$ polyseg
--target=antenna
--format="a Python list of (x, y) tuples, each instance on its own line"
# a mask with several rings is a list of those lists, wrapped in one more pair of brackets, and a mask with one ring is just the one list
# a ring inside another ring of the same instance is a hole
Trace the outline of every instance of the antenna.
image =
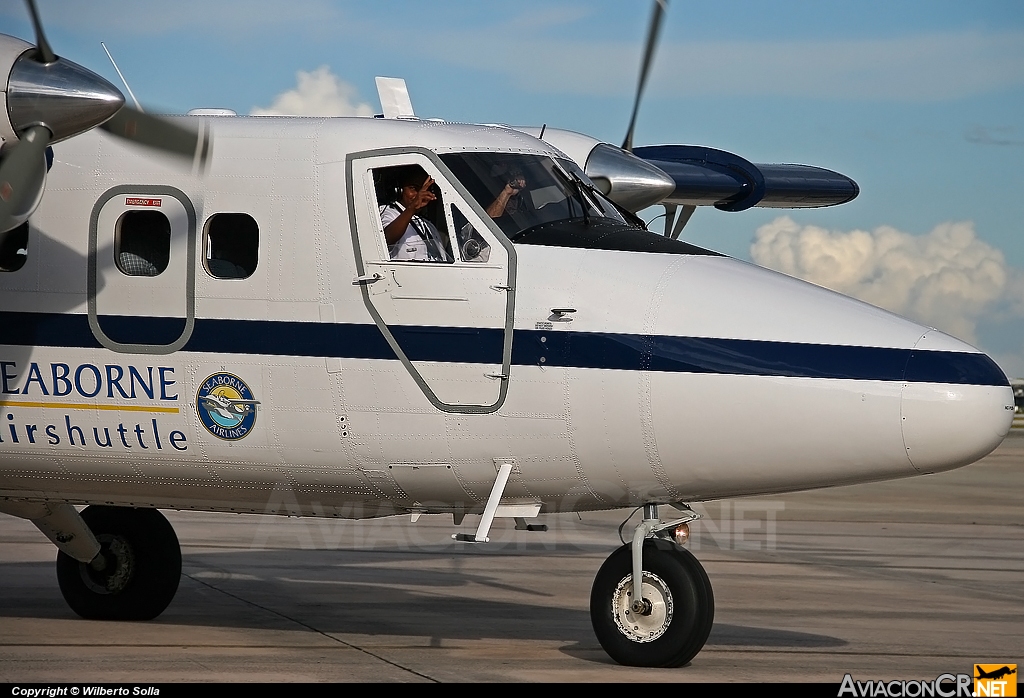
[(137, 110), (141, 112), (144, 111), (131, 89), (123, 75), (119, 69), (110, 52), (101, 40), (101, 46), (105, 52), (125, 87), (129, 95), (133, 101)]

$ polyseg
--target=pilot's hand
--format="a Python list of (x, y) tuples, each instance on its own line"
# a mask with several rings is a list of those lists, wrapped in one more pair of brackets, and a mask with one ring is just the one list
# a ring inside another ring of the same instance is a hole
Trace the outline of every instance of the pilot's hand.
[(510, 196), (518, 194), (525, 186), (525, 180), (521, 178), (517, 178), (508, 182), (505, 187), (505, 192)]
[(433, 178), (428, 176), (421, 187), (417, 191), (415, 197), (410, 206), (415, 212), (420, 210), (436, 199), (436, 197), (430, 189), (434, 184)]

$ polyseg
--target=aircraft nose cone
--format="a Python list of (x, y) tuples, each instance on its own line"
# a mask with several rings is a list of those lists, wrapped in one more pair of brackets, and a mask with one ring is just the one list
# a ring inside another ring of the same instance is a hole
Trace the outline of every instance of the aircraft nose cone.
[(996, 448), (1008, 432), (1013, 420), (1014, 408), (1013, 393), (1003, 372), (991, 359), (958, 340), (933, 330), (920, 339), (908, 360), (901, 400), (901, 415), (904, 444), (912, 465), (922, 473), (938, 472), (959, 467), (978, 460)]
[(33, 60), (26, 52), (15, 61), (10, 74), (6, 99), (12, 127), (16, 133), (32, 125), (44, 125), (53, 135), (51, 142), (63, 140), (107, 121), (124, 105), (124, 98), (120, 91), (102, 77), (79, 65), (61, 58), (49, 64), (43, 64)]

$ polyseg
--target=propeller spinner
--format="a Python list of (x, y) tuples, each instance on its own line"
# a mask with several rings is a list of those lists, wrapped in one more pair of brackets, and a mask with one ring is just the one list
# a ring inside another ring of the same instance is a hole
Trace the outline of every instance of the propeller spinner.
[(0, 135), (4, 142), (0, 163), (0, 230), (8, 230), (21, 224), (34, 209), (41, 195), (46, 171), (45, 151), (49, 144), (74, 136), (111, 118), (123, 106), (124, 98), (116, 87), (88, 69), (53, 54), (37, 26), (37, 36), (42, 42), (35, 46), (11, 37), (0, 37), (0, 59), (12, 57), (4, 98), (9, 124), (0, 123)]
[(102, 77), (79, 65), (55, 55), (46, 39), (34, 0), (26, 0), (35, 30), (36, 45), (0, 34), (0, 71), (9, 66), (5, 92), (0, 92), (0, 107), (6, 107), (9, 124), (0, 116), (0, 139), (4, 144), (0, 154), (0, 232), (11, 230), (26, 220), (41, 199), (46, 170), (45, 152), (49, 145), (74, 136), (97, 126), (120, 138), (188, 159), (202, 169), (209, 154), (209, 138), (205, 130), (198, 131), (126, 106), (121, 92)]
[(27, 129), (38, 126), (45, 127), (49, 132), (49, 143), (55, 143), (83, 132), (108, 120), (116, 114), (126, 101), (120, 91), (102, 77), (77, 64), (62, 58), (54, 57), (52, 61), (45, 63), (38, 60), (39, 50), (28, 50), (18, 57), (10, 71), (6, 97), (8, 113), (14, 133), (19, 135)]

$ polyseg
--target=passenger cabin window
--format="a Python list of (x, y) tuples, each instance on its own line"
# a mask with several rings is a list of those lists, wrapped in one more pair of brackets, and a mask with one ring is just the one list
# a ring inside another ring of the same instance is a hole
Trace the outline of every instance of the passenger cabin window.
[(149, 210), (129, 210), (122, 214), (117, 222), (115, 233), (115, 262), (121, 272), (130, 276), (158, 276), (167, 268), (170, 254), (170, 222), (162, 212)]
[(206, 252), (205, 261), (206, 267), (211, 276), (221, 279), (246, 279), (254, 273), (258, 265), (259, 233), (258, 223), (249, 215), (244, 213), (219, 213), (211, 216), (206, 225), (205, 248)]
[(28, 235), (29, 227), (27, 221), (12, 230), (0, 233), (0, 271), (11, 272), (19, 270), (27, 262), (28, 246)]
[(389, 256), (393, 260), (438, 263), (454, 263), (455, 257), (451, 243), (440, 190), (425, 170), (417, 164), (373, 169), (373, 177), (382, 228)]

